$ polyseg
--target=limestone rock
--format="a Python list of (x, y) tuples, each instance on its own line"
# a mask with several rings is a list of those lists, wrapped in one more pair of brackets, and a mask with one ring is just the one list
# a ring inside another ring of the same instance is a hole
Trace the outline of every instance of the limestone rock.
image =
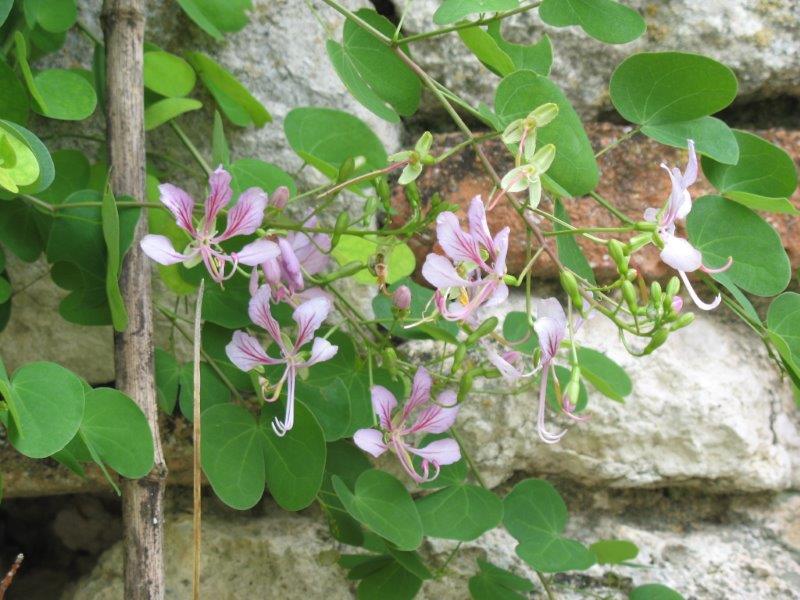
[[(711, 0), (699, 3), (688, 0), (626, 0), (625, 4), (639, 11), (649, 26), (647, 32), (636, 41), (622, 45), (607, 45), (590, 38), (579, 27), (555, 28), (544, 25), (534, 10), (505, 22), (504, 36), (515, 43), (536, 43), (544, 32), (551, 37), (554, 53), (552, 77), (564, 90), (579, 112), (589, 118), (611, 108), (608, 92), (608, 81), (616, 65), (632, 53), (644, 51), (678, 51), (704, 54), (723, 62), (734, 70), (740, 82), (740, 93), (749, 99), (800, 94), (800, 65), (795, 58), (800, 51), (800, 41), (795, 30), (800, 19), (800, 5), (794, 0)], [(475, 59), (455, 34), (413, 43), (414, 56), (432, 76), (472, 103), (482, 101), (492, 105), (497, 79)], [(431, 17), (440, 3), (436, 0), (423, 0), (414, 4), (405, 20), (406, 30), (413, 33), (436, 29)]]
[[(552, 475), (592, 485), (619, 487), (691, 486), (718, 491), (781, 490), (800, 482), (800, 472), (794, 464), (798, 419), (789, 384), (782, 382), (775, 366), (769, 362), (760, 340), (739, 324), (725, 320), (721, 315), (697, 314), (694, 324), (672, 335), (668, 342), (651, 355), (639, 358), (629, 355), (618, 340), (616, 328), (600, 315), (589, 320), (579, 333), (579, 342), (605, 353), (626, 370), (634, 384), (633, 393), (620, 405), (591, 390), (587, 421), (569, 425), (570, 432), (556, 445), (542, 444), (536, 433), (537, 389), (516, 395), (474, 394), (464, 403), (458, 422), (470, 451), (491, 487), (518, 473)], [(524, 297), (512, 293), (502, 312), (524, 309)], [(430, 354), (430, 342), (414, 342), (408, 345), (416, 357)], [(484, 385), (484, 391), (506, 386), (493, 379)], [(551, 414), (548, 418), (551, 428), (566, 425)], [(779, 420), (786, 431), (776, 432), (775, 421)]]

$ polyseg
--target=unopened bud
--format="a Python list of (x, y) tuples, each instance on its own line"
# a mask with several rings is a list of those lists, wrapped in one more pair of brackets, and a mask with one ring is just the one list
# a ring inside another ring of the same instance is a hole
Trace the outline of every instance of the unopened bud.
[(472, 370), (465, 373), (462, 377), (460, 381), (458, 390), (457, 395), (457, 402), (460, 403), (464, 401), (471, 390), (473, 385), (474, 379), (474, 373)]
[(658, 308), (662, 301), (663, 293), (660, 283), (658, 281), (654, 281), (651, 285), (650, 292), (650, 296), (652, 304), (657, 308)]
[(376, 192), (381, 199), (385, 202), (389, 201), (391, 197), (391, 191), (386, 176), (381, 176), (376, 179), (374, 183), (374, 187)]
[(350, 178), (354, 172), (356, 167), (355, 161), (353, 157), (347, 157), (342, 163), (338, 170), (337, 179), (337, 183), (343, 182)]
[(673, 323), (672, 328), (673, 332), (689, 325), (694, 321), (695, 315), (692, 313), (687, 313), (682, 315)]
[(683, 301), (681, 297), (676, 295), (672, 298), (671, 305), (671, 309), (676, 313), (680, 313), (683, 307)]
[(288, 202), (289, 197), (290, 193), (289, 189), (285, 186), (280, 186), (275, 190), (269, 198), (269, 204), (273, 207), (279, 210), (284, 209)]
[(397, 309), (403, 311), (410, 309), (412, 296), (409, 287), (405, 285), (402, 285), (395, 290), (392, 297), (393, 306)]
[(467, 349), (464, 344), (459, 344), (456, 349), (454, 354), (453, 361), (451, 368), (451, 373), (456, 373), (461, 366), (466, 355)]
[(560, 276), (560, 280), (562, 287), (570, 297), (572, 302), (578, 310), (582, 306), (583, 300), (580, 294), (579, 286), (575, 277), (571, 272), (565, 271), (561, 271)]
[(680, 280), (676, 277), (672, 277), (668, 283), (666, 290), (666, 294), (668, 297), (672, 297), (676, 295), (680, 290)]
[(623, 274), (627, 271), (628, 265), (628, 258), (625, 253), (624, 245), (619, 241), (615, 239), (611, 239), (608, 243), (608, 249), (609, 255), (617, 267), (618, 271)]
[(665, 329), (660, 329), (654, 333), (650, 341), (643, 351), (643, 354), (648, 355), (666, 342), (669, 335), (669, 331)]
[(628, 306), (631, 311), (635, 313), (638, 308), (638, 302), (637, 293), (635, 287), (631, 282), (626, 280), (623, 284), (621, 288), (623, 297)]
[(382, 354), (383, 358), (383, 365), (389, 372), (392, 377), (395, 377), (397, 373), (397, 356), (395, 351), (393, 347), (388, 347), (383, 350)]
[(634, 229), (638, 231), (654, 232), (658, 229), (658, 224), (654, 222), (641, 221), (634, 224)]
[(492, 316), (483, 321), (472, 333), (470, 333), (466, 340), (466, 345), (471, 345), (475, 343), (483, 337), (492, 333), (498, 325), (499, 321), (497, 317)]
[(333, 235), (331, 239), (331, 248), (335, 248), (338, 244), (341, 237), (348, 227), (349, 225), (349, 216), (347, 212), (341, 212), (337, 218), (334, 229)]

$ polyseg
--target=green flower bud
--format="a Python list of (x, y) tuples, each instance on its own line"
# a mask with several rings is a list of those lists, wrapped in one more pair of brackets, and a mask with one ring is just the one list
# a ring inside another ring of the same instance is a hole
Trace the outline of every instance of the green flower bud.
[(558, 116), (559, 108), (557, 104), (551, 102), (540, 105), (536, 108), (528, 115), (527, 119), (535, 127), (543, 127), (549, 124)]
[(337, 183), (343, 182), (347, 180), (351, 177), (355, 170), (356, 166), (353, 157), (347, 157), (342, 163), (338, 171), (337, 178)]
[(608, 243), (608, 247), (609, 255), (617, 267), (620, 274), (627, 272), (629, 259), (626, 255), (625, 251), (625, 247), (619, 240), (611, 239)]
[(389, 371), (390, 375), (394, 378), (397, 373), (397, 356), (395, 351), (393, 347), (388, 347), (383, 350), (382, 354), (383, 360), (383, 366)]
[(675, 331), (689, 325), (694, 321), (695, 315), (692, 313), (685, 313), (678, 318), (672, 325), (672, 331)]
[(658, 307), (662, 302), (663, 294), (661, 286), (658, 281), (654, 281), (651, 285), (650, 292), (651, 302), (654, 306)]
[(641, 231), (652, 232), (656, 231), (658, 227), (657, 223), (653, 222), (641, 221), (634, 224), (634, 230)]
[(491, 316), (484, 321), (467, 337), (466, 342), (467, 345), (472, 345), (482, 338), (492, 333), (496, 328), (499, 322), (497, 317)]
[(382, 201), (386, 202), (390, 201), (391, 197), (391, 191), (386, 176), (381, 176), (374, 180), (374, 185), (376, 192)]
[(643, 351), (644, 356), (650, 354), (666, 342), (669, 335), (669, 331), (665, 329), (661, 329), (654, 333), (650, 341)]
[(637, 293), (635, 287), (631, 282), (626, 280), (622, 285), (621, 289), (623, 297), (628, 306), (631, 311), (635, 313), (638, 309), (638, 300)]
[(666, 290), (667, 296), (671, 298), (677, 294), (680, 290), (680, 280), (676, 277), (673, 276), (668, 283)]
[(348, 227), (349, 225), (349, 216), (347, 212), (341, 212), (337, 218), (334, 228), (334, 231), (331, 240), (331, 248), (335, 248), (338, 244), (341, 237)]
[(562, 287), (570, 297), (574, 306), (580, 309), (583, 303), (579, 288), (578, 283), (575, 277), (571, 272), (565, 271), (561, 271), (560, 276), (560, 280)]
[(461, 366), (466, 355), (467, 349), (466, 345), (459, 343), (454, 354), (453, 363), (451, 367), (451, 373), (453, 374), (457, 372)]
[(465, 373), (462, 377), (460, 381), (458, 390), (457, 395), (457, 402), (460, 403), (464, 401), (471, 390), (473, 386), (474, 380), (475, 375), (473, 370), (472, 370)]

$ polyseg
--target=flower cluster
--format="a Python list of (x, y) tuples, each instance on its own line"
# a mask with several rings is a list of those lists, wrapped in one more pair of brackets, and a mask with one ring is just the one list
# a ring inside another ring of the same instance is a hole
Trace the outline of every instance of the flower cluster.
[[(414, 377), (410, 397), (401, 409), (397, 408), (397, 399), (387, 388), (377, 385), (372, 387), (371, 393), (373, 410), (378, 420), (379, 428), (359, 429), (354, 436), (354, 441), (358, 447), (376, 457), (389, 450), (396, 454), (403, 468), (414, 481), (421, 483), (434, 479), (438, 476), (441, 466), (457, 462), (461, 457), (459, 444), (451, 438), (436, 440), (421, 448), (416, 447), (407, 441), (406, 437), (424, 433), (441, 434), (451, 428), (459, 411), (454, 391), (444, 391), (438, 395), (435, 402), (430, 401), (432, 379), (426, 370), (420, 367)], [(412, 454), (422, 458), (422, 473), (418, 473), (412, 461)], [(413, 413), (417, 417), (411, 420)]]

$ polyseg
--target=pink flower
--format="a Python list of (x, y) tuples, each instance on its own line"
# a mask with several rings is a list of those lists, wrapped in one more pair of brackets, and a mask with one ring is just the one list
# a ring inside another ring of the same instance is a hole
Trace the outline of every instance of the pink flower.
[(683, 173), (676, 167), (670, 170), (664, 162), (660, 166), (668, 172), (672, 185), (672, 190), (666, 206), (663, 210), (659, 220), (659, 210), (652, 207), (645, 210), (644, 218), (651, 222), (658, 222), (658, 231), (664, 242), (664, 247), (659, 255), (664, 263), (677, 270), (691, 298), (698, 307), (704, 310), (712, 310), (720, 304), (722, 298), (718, 294), (711, 303), (704, 302), (697, 295), (686, 274), (699, 269), (707, 273), (718, 273), (726, 270), (732, 265), (732, 256), (721, 268), (710, 268), (703, 265), (701, 253), (686, 240), (674, 234), (676, 221), (685, 218), (691, 210), (692, 204), (688, 188), (696, 182), (698, 171), (697, 157), (693, 140), (688, 140), (689, 156), (686, 169)]
[[(469, 232), (462, 231), (457, 215), (451, 212), (443, 212), (437, 216), (437, 238), (447, 256), (432, 253), (427, 256), (421, 272), (426, 280), (436, 288), (435, 301), (439, 311), (445, 319), (455, 321), (466, 321), (472, 318), (476, 310), (482, 306), (495, 306), (502, 303), (508, 297), (508, 289), (503, 280), (506, 273), (506, 256), (508, 248), (509, 227), (504, 228), (493, 238), (489, 232), (484, 205), (479, 195), (472, 199), (468, 214)], [(458, 300), (448, 303), (451, 290), (458, 290)]]
[(559, 348), (568, 331), (567, 317), (560, 303), (554, 297), (537, 301), (537, 317), (534, 323), (534, 328), (538, 336), (541, 353), (540, 366), (542, 373), (540, 385), (537, 425), (537, 432), (542, 441), (549, 444), (556, 444), (566, 433), (566, 429), (556, 433), (552, 433), (547, 430), (545, 424), (546, 396), (548, 377)]
[[(216, 221), (220, 211), (226, 207), (232, 196), (230, 173), (220, 167), (209, 176), (210, 193), (205, 202), (203, 218), (197, 226), (193, 222), (194, 200), (185, 191), (171, 184), (159, 185), (160, 200), (173, 214), (179, 227), (188, 233), (192, 240), (183, 253), (177, 251), (169, 239), (162, 235), (145, 235), (140, 244), (145, 254), (163, 266), (182, 262), (188, 267), (192, 267), (202, 260), (214, 281), (221, 282), (233, 275), (238, 264), (253, 266), (278, 255), (279, 249), (275, 243), (261, 239), (246, 245), (238, 252), (226, 253), (219, 245), (232, 237), (253, 234), (261, 224), (267, 203), (267, 195), (259, 188), (250, 188), (241, 194), (237, 202), (228, 212), (226, 228), (221, 234), (217, 234)], [(232, 264), (229, 273), (225, 273), (226, 262)]]
[[(322, 338), (313, 335), (327, 317), (331, 308), (330, 301), (325, 298), (314, 298), (303, 303), (295, 309), (292, 318), (297, 323), (298, 331), (294, 344), (282, 335), (278, 322), (271, 316), (270, 305), (271, 291), (269, 285), (263, 285), (251, 299), (249, 305), (249, 315), (251, 320), (266, 331), (280, 351), (280, 357), (276, 358), (269, 356), (256, 338), (243, 331), (235, 331), (231, 342), (226, 346), (226, 354), (234, 365), (246, 372), (263, 365), (273, 365), (284, 364), (286, 368), (276, 387), (276, 393), (270, 401), (276, 400), (285, 382), (287, 383), (287, 404), (286, 413), (283, 423), (276, 418), (272, 425), (277, 435), (282, 436), (292, 428), (294, 416), (295, 384), (297, 370), (331, 359), (339, 348)], [(300, 349), (313, 338), (313, 343), (309, 354)]]
[[(422, 433), (443, 433), (453, 425), (459, 410), (455, 392), (446, 391), (439, 394), (435, 403), (429, 401), (432, 381), (427, 371), (421, 366), (415, 375), (410, 396), (402, 409), (397, 410), (397, 400), (391, 392), (382, 386), (372, 386), (372, 405), (379, 422), (379, 429), (372, 428), (356, 430), (354, 441), (358, 447), (377, 458), (389, 449), (396, 454), (403, 468), (415, 482), (420, 483), (433, 480), (438, 476), (441, 466), (457, 462), (461, 457), (458, 443), (452, 438), (441, 439), (432, 442), (423, 448), (416, 448), (404, 440), (406, 436)], [(411, 454), (422, 457), (422, 473), (417, 473), (413, 465)], [(418, 408), (416, 419), (409, 425), (410, 417)], [(429, 469), (432, 464), (435, 473), (430, 474)]]
[(406, 310), (410, 309), (412, 297), (411, 292), (408, 286), (402, 285), (396, 289), (392, 297), (393, 306), (399, 310)]
[[(270, 285), (275, 301), (290, 301), (303, 291), (305, 286), (303, 272), (312, 275), (319, 273), (328, 265), (329, 259), (328, 253), (331, 247), (331, 239), (329, 235), (320, 233), (310, 236), (303, 232), (289, 232), (286, 237), (276, 240), (280, 251), (277, 255), (269, 258), (260, 265), (266, 282)], [(255, 268), (251, 277), (251, 292), (258, 284), (258, 272)], [(317, 217), (312, 217), (304, 223), (305, 227), (312, 228), (317, 226)], [(315, 293), (307, 293), (296, 299), (301, 300), (319, 294)]]

